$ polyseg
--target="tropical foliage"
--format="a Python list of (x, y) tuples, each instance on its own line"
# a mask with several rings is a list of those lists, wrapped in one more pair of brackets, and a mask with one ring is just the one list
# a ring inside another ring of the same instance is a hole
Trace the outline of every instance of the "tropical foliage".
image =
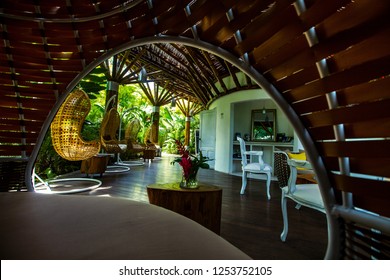
[[(152, 107), (140, 88), (138, 84), (130, 84), (119, 86), (118, 111), (121, 117), (121, 132), (118, 138), (123, 140), (125, 129), (128, 123), (135, 118), (139, 119), (141, 124), (141, 129), (138, 135), (138, 142), (143, 143), (145, 133), (151, 124)], [(77, 85), (87, 93), (91, 101), (91, 110), (87, 117), (81, 133), (82, 137), (86, 140), (93, 140), (99, 138), (99, 129), (105, 112), (106, 92), (107, 80), (104, 74), (105, 70), (99, 67), (97, 67)], [(175, 154), (178, 153), (175, 138), (184, 143), (185, 117), (178, 108), (172, 108), (168, 106), (160, 108), (159, 143), (163, 152)], [(45, 178), (51, 178), (66, 173), (80, 169), (81, 162), (70, 162), (58, 156), (51, 144), (50, 132), (48, 133), (41, 148), (36, 164), (36, 173)], [(194, 141), (194, 132), (199, 126), (199, 119), (196, 115), (191, 122), (191, 131), (190, 150), (193, 154), (195, 150)]]

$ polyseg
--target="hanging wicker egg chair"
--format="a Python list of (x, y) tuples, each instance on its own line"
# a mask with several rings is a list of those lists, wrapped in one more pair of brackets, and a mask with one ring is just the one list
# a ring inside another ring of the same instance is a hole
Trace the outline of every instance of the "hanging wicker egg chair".
[(91, 107), (88, 95), (82, 89), (77, 89), (71, 92), (59, 109), (51, 125), (51, 134), (53, 146), (55, 150), (61, 157), (70, 161), (75, 161), (84, 160), (90, 158), (98, 153), (100, 149), (100, 141), (87, 141), (83, 140), (80, 134), (82, 128), (86, 117), (89, 112)]
[(115, 108), (111, 108), (105, 115), (102, 122), (100, 133), (100, 139), (102, 147), (106, 153), (119, 153), (123, 152), (126, 148), (126, 144), (121, 144), (117, 138), (117, 132), (119, 128), (120, 124), (120, 116), (118, 112)]
[(139, 132), (141, 128), (141, 125), (139, 120), (137, 119), (133, 119), (128, 125), (125, 132), (125, 141), (127, 145), (127, 151), (132, 152), (143, 152), (146, 146), (139, 143), (138, 144), (137, 137)]

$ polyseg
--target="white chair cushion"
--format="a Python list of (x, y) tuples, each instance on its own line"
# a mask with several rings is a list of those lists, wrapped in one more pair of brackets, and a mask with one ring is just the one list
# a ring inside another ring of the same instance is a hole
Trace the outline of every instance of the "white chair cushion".
[(263, 151), (245, 151), (245, 154), (250, 155), (258, 156), (262, 156), (263, 155)]
[(246, 165), (243, 169), (246, 171), (254, 171), (252, 172), (261, 171), (271, 171), (272, 169), (272, 167), (270, 165), (266, 164), (260, 165), (260, 163), (256, 162), (254, 163), (250, 163)]
[(324, 209), (324, 205), (320, 192), (319, 188), (317, 184), (298, 184), (300, 185), (296, 185), (296, 189), (294, 193), (292, 194), (288, 194), (288, 187), (283, 187), (282, 190), (291, 197), (297, 202), (300, 202), (306, 206), (310, 207), (310, 205), (315, 206), (313, 207)]
[(127, 146), (126, 144), (118, 144), (121, 150), (124, 150), (122, 151), (126, 150)]

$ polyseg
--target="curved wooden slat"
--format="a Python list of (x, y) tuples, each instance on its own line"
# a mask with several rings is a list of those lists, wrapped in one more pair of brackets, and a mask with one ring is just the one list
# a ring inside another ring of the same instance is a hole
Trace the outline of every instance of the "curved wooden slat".
[(371, 140), (365, 141), (365, 139), (361, 139), (356, 141), (343, 141), (329, 142), (317, 143), (321, 152), (324, 156), (335, 157), (352, 157), (364, 159), (365, 158), (386, 158), (390, 157), (390, 149), (386, 149), (390, 143), (390, 140), (386, 139), (380, 140)]
[(309, 127), (314, 127), (331, 125), (342, 124), (347, 124), (363, 122), (372, 121), (370, 122), (379, 121), (388, 117), (388, 113), (386, 112), (386, 108), (390, 108), (390, 99), (383, 99), (385, 100), (378, 99), (380, 100), (368, 103), (355, 104), (348, 106), (335, 108), (337, 109), (315, 112), (309, 115), (302, 116), (304, 123)]

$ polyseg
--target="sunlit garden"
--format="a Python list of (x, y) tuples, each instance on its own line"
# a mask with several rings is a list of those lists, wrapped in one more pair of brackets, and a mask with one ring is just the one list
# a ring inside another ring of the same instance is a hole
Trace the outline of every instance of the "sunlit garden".
[[(132, 121), (138, 120), (140, 125), (135, 141), (142, 145), (147, 143), (150, 139), (149, 135), (153, 122), (156, 117), (155, 107), (147, 94), (149, 89), (153, 98), (157, 96), (162, 92), (154, 92), (155, 88), (152, 82), (148, 85), (148, 89), (142, 88), (139, 83), (133, 83), (119, 85), (117, 97), (117, 103), (115, 107), (120, 117), (120, 125), (116, 136), (118, 140), (124, 139), (126, 129)], [(98, 67), (82, 80), (77, 87), (83, 90), (88, 95), (91, 104), (91, 108), (82, 126), (81, 135), (86, 141), (99, 139), (102, 122), (110, 102), (109, 100), (107, 76), (104, 67)], [(156, 143), (160, 148), (162, 153), (175, 154), (177, 151), (175, 141), (178, 140), (185, 143), (186, 118), (188, 120), (184, 111), (188, 107), (185, 100), (175, 100), (174, 95), (159, 108), (158, 123), (158, 142)], [(53, 148), (50, 129), (46, 136), (38, 157), (35, 167), (35, 171), (40, 177), (50, 179), (59, 175), (79, 170), (81, 165), (81, 161), (69, 161), (59, 156), (57, 152)], [(190, 126), (190, 139), (188, 144), (190, 151), (194, 152), (194, 130), (199, 128), (199, 117), (195, 115), (191, 117)], [(129, 151), (125, 151), (120, 155), (122, 160), (134, 160), (140, 157), (140, 153)]]

